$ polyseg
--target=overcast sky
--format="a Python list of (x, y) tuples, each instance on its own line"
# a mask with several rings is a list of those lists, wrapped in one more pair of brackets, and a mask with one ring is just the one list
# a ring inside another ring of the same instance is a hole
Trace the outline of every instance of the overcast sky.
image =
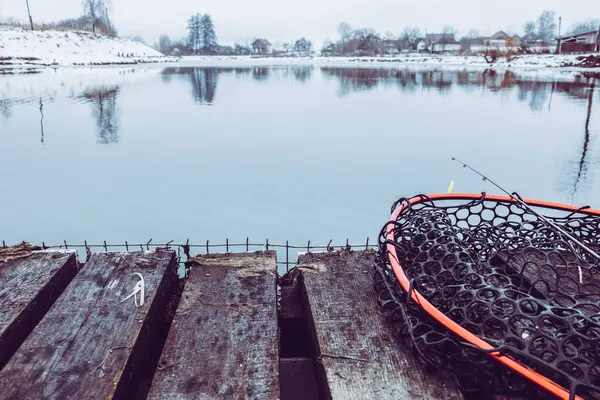
[[(220, 44), (229, 44), (240, 38), (265, 37), (273, 42), (292, 40), (305, 36), (320, 46), (324, 39), (337, 39), (336, 26), (343, 21), (347, 22), (353, 27), (372, 27), (382, 33), (388, 31), (399, 33), (405, 26), (418, 26), (422, 31), (437, 32), (445, 25), (453, 25), (461, 35), (472, 29), (477, 29), (483, 34), (490, 34), (501, 29), (511, 33), (521, 33), (524, 21), (535, 19), (543, 9), (553, 10), (563, 18), (563, 32), (576, 22), (592, 18), (600, 18), (600, 0), (503, 0), (499, 1), (457, 0), (308, 0), (301, 1), (272, 0), (112, 0), (112, 18), (121, 36), (139, 35), (153, 43), (162, 32), (174, 38), (184, 37), (187, 17), (195, 13), (208, 13), (212, 15)], [(34, 21), (48, 21), (81, 15), (81, 0), (29, 0)], [(27, 19), (25, 0), (0, 0), (0, 17), (15, 17), (23, 21)]]

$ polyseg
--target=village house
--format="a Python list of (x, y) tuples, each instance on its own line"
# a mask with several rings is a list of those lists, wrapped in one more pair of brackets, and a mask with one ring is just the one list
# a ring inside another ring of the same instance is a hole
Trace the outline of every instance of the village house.
[(556, 39), (557, 41), (557, 53), (562, 53), (596, 52), (600, 50), (600, 38), (599, 31), (595, 30), (593, 31), (577, 34), (567, 35)]
[(273, 50), (273, 48), (271, 44), (268, 40), (264, 39), (256, 39), (252, 44), (253, 52), (254, 54), (261, 55), (272, 54)]
[(456, 52), (460, 51), (461, 47), (459, 43), (455, 40), (455, 35), (452, 33), (433, 33), (431, 34), (426, 34), (424, 42), (425, 48), (426, 49), (433, 52)]
[(522, 42), (521, 44), (524, 45), (531, 47), (542, 46), (544, 45), (544, 41), (537, 35), (534, 33), (530, 33), (523, 36), (521, 43)]
[(505, 49), (510, 48), (517, 48), (521, 46), (522, 39), (517, 35), (512, 36), (501, 30), (483, 41), (485, 45), (491, 48)]

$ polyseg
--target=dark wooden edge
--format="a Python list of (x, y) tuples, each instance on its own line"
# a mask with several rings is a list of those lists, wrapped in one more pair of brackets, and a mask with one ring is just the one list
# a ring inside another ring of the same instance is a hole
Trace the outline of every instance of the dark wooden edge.
[(0, 337), (0, 371), (4, 368), (11, 358), (59, 297), (76, 275), (78, 271), (78, 265), (75, 253), (72, 253), (58, 271), (52, 276), (48, 282), (36, 295), (23, 311), (3, 333)]
[(130, 354), (114, 393), (113, 399), (132, 400), (130, 399), (141, 400), (146, 399), (147, 395), (170, 329), (181, 295), (185, 281), (179, 279), (177, 275), (178, 264), (174, 252), (173, 252), (168, 266), (158, 287), (149, 311), (144, 320), (139, 334)]
[(321, 358), (321, 351), (315, 326), (314, 319), (304, 281), (303, 273), (302, 272), (298, 274), (298, 281), (300, 301), (304, 314), (307, 319), (307, 328), (309, 337), (308, 339), (310, 344), (315, 373), (317, 382), (317, 386), (320, 400), (331, 400), (332, 397), (328, 382), (326, 373)]

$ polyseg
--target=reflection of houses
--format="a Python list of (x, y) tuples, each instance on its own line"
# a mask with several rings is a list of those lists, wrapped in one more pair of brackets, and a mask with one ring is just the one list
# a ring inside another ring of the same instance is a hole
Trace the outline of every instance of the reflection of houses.
[(272, 45), (271, 44), (268, 40), (264, 39), (257, 39), (252, 43), (253, 53), (259, 55), (271, 54), (273, 51)]
[(559, 52), (566, 53), (589, 52), (598, 51), (600, 46), (600, 38), (599, 31), (593, 31), (577, 34), (564, 36), (557, 39), (557, 44)]
[(252, 73), (253, 78), (258, 81), (265, 81), (269, 79), (270, 77), (270, 68), (258, 67), (257, 68), (253, 68)]

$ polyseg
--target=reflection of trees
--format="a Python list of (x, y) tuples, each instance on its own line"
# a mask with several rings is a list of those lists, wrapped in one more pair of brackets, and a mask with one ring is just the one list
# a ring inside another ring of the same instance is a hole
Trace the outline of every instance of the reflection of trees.
[(303, 83), (305, 83), (311, 79), (313, 72), (314, 68), (311, 64), (311, 66), (296, 66), (292, 67), (293, 74), (296, 81)]
[(393, 71), (382, 69), (359, 69), (337, 68), (321, 67), (322, 73), (327, 77), (337, 77), (339, 81), (340, 85), (338, 93), (341, 97), (352, 92), (367, 91), (375, 88), (384, 80), (390, 78), (390, 73)]
[(252, 75), (254, 80), (261, 81), (265, 81), (269, 80), (270, 76), (270, 68), (260, 67), (254, 67), (252, 71)]
[(212, 68), (190, 67), (178, 67), (174, 68), (165, 68), (162, 72), (162, 81), (169, 84), (172, 80), (173, 76), (180, 76), (188, 79), (192, 86), (192, 96), (194, 101), (200, 104), (207, 105), (213, 104), (215, 98), (219, 75), (222, 73), (230, 73), (235, 70), (232, 68)]
[(526, 81), (518, 83), (519, 94), (518, 98), (523, 101), (529, 100), (529, 105), (532, 111), (539, 111), (543, 109), (547, 98), (549, 93), (548, 92), (551, 88), (551, 82), (543, 82)]
[(0, 112), (6, 119), (10, 118), (11, 114), (11, 105), (9, 100), (7, 99), (0, 99)]
[(120, 91), (119, 87), (105, 88), (90, 90), (83, 93), (79, 98), (84, 100), (92, 105), (92, 115), (95, 117), (98, 128), (98, 143), (105, 144), (118, 143), (119, 139), (120, 118), (119, 114), (119, 110), (117, 106), (117, 101)]
[(528, 79), (519, 77), (514, 71), (497, 71), (493, 69), (452, 71), (437, 69), (423, 71), (399, 70), (394, 69), (342, 68), (320, 67), (325, 78), (337, 78), (340, 84), (339, 95), (343, 96), (353, 92), (371, 90), (381, 85), (387, 87), (397, 86), (403, 92), (414, 93), (418, 87), (434, 89), (441, 93), (448, 93), (455, 84), (469, 92), (478, 89), (498, 93), (516, 90), (517, 96), (520, 101), (527, 102), (532, 110), (537, 111), (542, 110), (548, 99), (549, 91), (556, 91), (574, 99), (583, 99), (587, 97), (590, 77), (587, 73), (569, 82), (558, 82)]

